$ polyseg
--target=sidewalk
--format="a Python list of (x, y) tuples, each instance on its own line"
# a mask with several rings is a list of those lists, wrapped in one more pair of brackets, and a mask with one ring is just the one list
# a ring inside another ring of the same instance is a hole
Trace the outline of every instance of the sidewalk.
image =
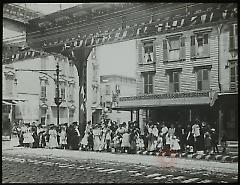
[(142, 165), (147, 165), (161, 167), (169, 167), (187, 169), (195, 169), (202, 170), (215, 171), (229, 173), (238, 173), (238, 163), (222, 163), (214, 161), (206, 161), (193, 159), (177, 158), (166, 157), (158, 156), (151, 156), (132, 154), (120, 154), (100, 152), (78, 151), (71, 150), (51, 149), (32, 148), (12, 147), (6, 147), (2, 152), (3, 154), (22, 155), (32, 156), (39, 157), (48, 157), (46, 158), (52, 157), (57, 159), (70, 160), (78, 161), (79, 160), (86, 160), (91, 159), (109, 161), (117, 162), (122, 163), (130, 163)]

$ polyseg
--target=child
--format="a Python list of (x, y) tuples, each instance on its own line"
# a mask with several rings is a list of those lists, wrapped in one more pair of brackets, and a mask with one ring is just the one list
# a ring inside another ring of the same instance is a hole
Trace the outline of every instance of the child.
[(176, 136), (173, 136), (171, 142), (171, 147), (170, 148), (172, 153), (174, 153), (179, 152), (180, 148), (179, 142), (179, 138), (178, 140)]
[(157, 152), (162, 152), (163, 148), (163, 139), (160, 135), (159, 137), (158, 135), (156, 148)]
[(89, 135), (87, 130), (86, 128), (84, 136), (81, 142), (81, 149), (85, 151), (86, 149), (87, 151), (88, 141), (88, 137)]
[(136, 141), (137, 150), (139, 151), (143, 151), (144, 149), (144, 143), (143, 136), (138, 136), (137, 140)]
[(117, 134), (116, 136), (114, 136), (113, 140), (115, 152), (119, 152), (121, 147), (120, 146), (120, 138)]
[(88, 149), (91, 151), (93, 151), (94, 142), (93, 141), (93, 133), (91, 128), (89, 133), (88, 140)]
[(207, 133), (206, 131), (204, 140), (205, 148), (205, 153), (209, 154), (210, 153), (212, 148), (210, 135), (208, 131)]

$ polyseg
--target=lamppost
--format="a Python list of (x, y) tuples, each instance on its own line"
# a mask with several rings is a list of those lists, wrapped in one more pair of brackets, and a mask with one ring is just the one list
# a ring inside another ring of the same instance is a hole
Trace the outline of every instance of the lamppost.
[[(47, 75), (49, 77), (54, 80), (54, 81), (56, 84), (56, 98), (55, 96), (54, 100), (57, 106), (57, 125), (59, 125), (59, 118), (60, 104), (62, 103), (62, 99), (60, 98), (59, 87), (59, 73), (61, 70), (59, 69), (59, 65), (57, 62), (56, 69), (57, 70), (38, 70), (22, 69), (15, 69), (15, 71), (23, 71), (32, 72), (36, 72)], [(43, 71), (49, 71), (47, 72), (54, 71), (56, 72), (56, 79), (51, 76)]]

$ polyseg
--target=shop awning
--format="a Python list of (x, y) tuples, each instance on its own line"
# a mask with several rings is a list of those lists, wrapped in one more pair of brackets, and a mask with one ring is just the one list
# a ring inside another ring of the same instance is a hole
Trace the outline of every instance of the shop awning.
[(212, 101), (212, 97), (214, 93), (213, 93), (209, 91), (206, 91), (202, 92), (197, 92), (177, 93), (156, 94), (125, 97), (120, 97), (119, 99), (118, 106), (112, 109), (119, 110), (134, 110), (138, 109), (155, 107), (172, 106), (178, 106), (199, 105), (209, 105)]
[(11, 105), (13, 104), (6, 101), (3, 101), (2, 99), (2, 103), (6, 105)]

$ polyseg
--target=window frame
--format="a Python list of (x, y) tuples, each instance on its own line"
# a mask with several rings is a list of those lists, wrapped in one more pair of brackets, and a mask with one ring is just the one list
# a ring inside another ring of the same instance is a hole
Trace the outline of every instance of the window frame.
[[(199, 91), (206, 91), (210, 90), (210, 71), (212, 71), (208, 68), (199, 68), (201, 69), (197, 69), (196, 72), (196, 90)], [(206, 80), (204, 80), (204, 71), (206, 72), (207, 70), (208, 79)], [(201, 90), (199, 87), (199, 82), (201, 82)], [(201, 78), (199, 81), (199, 74), (201, 74)], [(208, 86), (208, 88), (203, 88), (206, 86)], [(207, 81), (207, 85), (206, 83)]]
[[(231, 24), (231, 28), (229, 32), (229, 51), (231, 51), (238, 50), (238, 28), (237, 24)], [(236, 41), (237, 43), (235, 43)]]
[[(169, 93), (173, 93), (180, 92), (180, 73), (182, 72), (178, 71), (170, 71), (168, 74), (168, 84), (169, 82), (168, 91)], [(178, 81), (175, 81), (175, 75), (173, 74), (177, 74)], [(178, 86), (178, 90), (175, 89), (175, 85), (176, 85)]]
[[(198, 58), (196, 59), (203, 58), (209, 58), (210, 56), (210, 31), (205, 31), (203, 32), (194, 32), (194, 34), (190, 36), (190, 40), (191, 54), (191, 58)], [(199, 39), (201, 39), (202, 44), (200, 47), (199, 44)], [(202, 52), (199, 51), (200, 48), (202, 48)], [(193, 52), (195, 53), (192, 53)]]
[[(143, 90), (144, 94), (154, 94), (154, 78), (155, 74), (151, 72), (147, 72), (149, 73), (145, 73), (141, 74), (143, 75)], [(150, 76), (151, 78), (152, 83), (150, 83)], [(150, 92), (150, 88), (151, 86), (151, 90)], [(146, 90), (147, 88), (147, 92)], [(146, 82), (148, 83), (145, 83)]]
[[(232, 91), (238, 91), (238, 60), (231, 60), (233, 61), (229, 61), (229, 90)], [(233, 75), (231, 74), (232, 70), (230, 69), (234, 68), (235, 69), (234, 72), (235, 74)], [(235, 80), (233, 83), (232, 79), (232, 75), (233, 76)], [(232, 83), (234, 86), (234, 88), (232, 88)]]

